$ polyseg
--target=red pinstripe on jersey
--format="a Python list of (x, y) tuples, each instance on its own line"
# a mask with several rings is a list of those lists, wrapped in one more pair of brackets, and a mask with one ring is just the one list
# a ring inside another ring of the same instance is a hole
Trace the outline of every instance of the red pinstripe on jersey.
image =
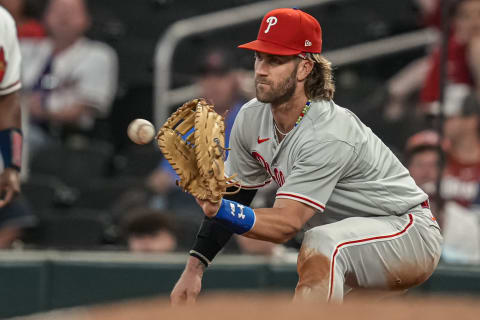
[(0, 87), (0, 92), (3, 91), (5, 91), (19, 84), (20, 82), (20, 80), (17, 80), (17, 81), (5, 87)]
[(249, 186), (243, 185), (241, 185), (241, 188), (244, 189), (257, 189), (262, 187), (270, 183), (271, 181), (272, 180), (268, 180), (262, 184)]
[[(235, 186), (239, 186), (243, 189), (257, 189), (262, 187), (270, 183), (271, 181), (271, 179), (267, 180), (264, 183), (256, 185), (242, 185), (238, 183), (234, 183)], [(235, 182), (234, 179), (232, 179), (228, 181)], [(229, 177), (227, 175), (223, 175), (228, 179)]]
[(337, 245), (334, 251), (331, 262), (330, 273), (329, 292), (328, 297), (328, 301), (330, 300), (333, 293), (334, 273), (335, 260), (336, 256), (341, 248), (348, 246), (352, 246), (365, 243), (370, 241), (375, 242), (378, 240), (392, 239), (406, 233), (409, 228), (413, 225), (413, 214), (408, 214), (409, 219), (409, 223), (404, 227), (404, 229), (394, 234), (389, 235), (379, 236), (362, 239), (344, 242)]
[(325, 207), (324, 205), (312, 199), (300, 194), (286, 192), (276, 193), (276, 198), (285, 198), (295, 200), (309, 205), (320, 211), (324, 211)]

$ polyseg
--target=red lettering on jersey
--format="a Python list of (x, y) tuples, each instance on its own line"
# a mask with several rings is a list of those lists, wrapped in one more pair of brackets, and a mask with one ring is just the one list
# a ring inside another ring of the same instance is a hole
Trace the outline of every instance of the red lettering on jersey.
[(273, 173), (272, 172), (270, 164), (257, 152), (252, 152), (252, 156), (265, 168), (267, 172), (278, 185), (281, 186), (285, 183), (285, 177), (283, 172), (277, 168), (274, 168)]
[(276, 181), (279, 186), (281, 186), (285, 183), (285, 179), (284, 175), (282, 171), (276, 168), (274, 170), (274, 175), (273, 179)]
[(4, 51), (3, 47), (0, 47), (0, 82), (2, 81), (5, 74), (7, 63), (5, 59)]
[(270, 169), (270, 165), (269, 164), (260, 154), (256, 152), (252, 152), (252, 155), (256, 160), (260, 162), (260, 163), (266, 170), (273, 179), (273, 175)]

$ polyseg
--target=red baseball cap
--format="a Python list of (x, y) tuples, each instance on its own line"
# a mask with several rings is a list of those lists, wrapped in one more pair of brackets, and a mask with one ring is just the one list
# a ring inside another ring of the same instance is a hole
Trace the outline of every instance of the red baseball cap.
[(266, 14), (263, 19), (258, 33), (257, 40), (243, 44), (237, 47), (265, 53), (277, 55), (295, 55), (306, 52), (315, 53), (320, 53), (322, 48), (322, 32), (319, 22), (312, 16), (298, 9), (283, 8), (273, 10)]

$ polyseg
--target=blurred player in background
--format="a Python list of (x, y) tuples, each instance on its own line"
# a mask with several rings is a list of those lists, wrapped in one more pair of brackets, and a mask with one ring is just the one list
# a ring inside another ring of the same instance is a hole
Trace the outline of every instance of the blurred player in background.
[(20, 235), (23, 228), (33, 225), (33, 216), (16, 203), (14, 198), (20, 191), (20, 175), (22, 144), (21, 113), (19, 96), (18, 92), (21, 87), (20, 74), (21, 57), (14, 20), (4, 8), (0, 6), (0, 248), (8, 248)]
[[(330, 63), (320, 55), (322, 46), (321, 28), (317, 20), (304, 12), (294, 9), (277, 9), (266, 14), (261, 24), (257, 39), (239, 47), (255, 51), (255, 78), (256, 98), (244, 105), (236, 118), (230, 139), (231, 150), (225, 166), (225, 175), (236, 174), (242, 191), (216, 204), (198, 200), (206, 216), (184, 271), (171, 294), (172, 304), (194, 302), (200, 290), (203, 272), (234, 232), (253, 239), (285, 243), (304, 227), (311, 228), (305, 235), (297, 262), (299, 278), (295, 293), (295, 299), (319, 301), (340, 301), (354, 288), (378, 289), (398, 293), (423, 282), (432, 274), (440, 258), (442, 238), (439, 227), (429, 208), (428, 197), (414, 182), (407, 170), (387, 147), (351, 112), (336, 105), (332, 100), (335, 91)], [(279, 186), (273, 207), (252, 210), (249, 206), (256, 189), (273, 179)]]
[(50, 142), (55, 139), (64, 138), (70, 133), (81, 135), (89, 135), (93, 129), (96, 117), (104, 117), (108, 115), (116, 92), (118, 63), (115, 51), (106, 44), (86, 38), (85, 34), (90, 26), (91, 22), (86, 0), (50, 0), (46, 8), (45, 19), (48, 35), (47, 39), (22, 41), (23, 67), (22, 78), (26, 89), (25, 96), (26, 106), (30, 113), (30, 124), (28, 138), (30, 147), (38, 147)]

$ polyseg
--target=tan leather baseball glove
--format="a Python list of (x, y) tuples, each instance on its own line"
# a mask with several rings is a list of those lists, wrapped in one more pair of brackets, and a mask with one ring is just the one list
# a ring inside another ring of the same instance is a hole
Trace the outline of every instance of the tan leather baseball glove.
[(213, 106), (204, 99), (195, 99), (185, 103), (175, 112), (169, 118), (159, 131), (156, 137), (158, 146), (181, 179), (176, 183), (185, 191), (200, 199), (215, 202), (221, 201), (223, 195), (227, 193), (226, 188), (231, 185), (233, 177), (225, 178), (224, 172), (225, 142), (225, 127), (223, 117), (215, 112)]

